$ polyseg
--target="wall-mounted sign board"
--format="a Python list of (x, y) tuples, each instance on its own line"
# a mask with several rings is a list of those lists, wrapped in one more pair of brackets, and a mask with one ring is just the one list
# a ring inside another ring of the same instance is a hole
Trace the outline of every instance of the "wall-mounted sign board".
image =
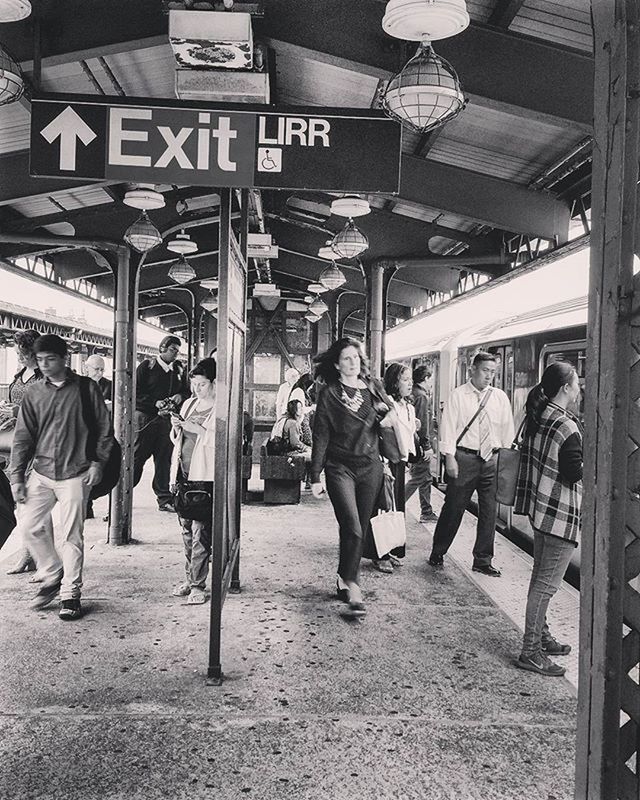
[(366, 109), (276, 108), (270, 106), (212, 105), (203, 102), (161, 101), (116, 97), (69, 95), (50, 95), (32, 100), (30, 175), (37, 176), (117, 180), (143, 183), (285, 189), (398, 193), (400, 177), (401, 127), (381, 112)]

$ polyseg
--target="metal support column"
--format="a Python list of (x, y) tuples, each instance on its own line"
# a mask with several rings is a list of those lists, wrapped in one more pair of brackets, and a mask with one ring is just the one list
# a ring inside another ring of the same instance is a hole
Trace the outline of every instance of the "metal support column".
[(640, 688), (638, 676), (640, 661), (640, 595), (636, 581), (640, 567), (640, 285), (633, 277), (633, 256), (640, 244), (636, 228), (638, 212), (637, 195), (640, 124), (640, 14), (636, 0), (592, 0), (595, 62), (595, 139), (593, 161), (591, 259), (586, 387), (584, 497), (581, 566), (581, 591), (580, 656), (575, 797), (581, 800), (610, 800), (640, 796)]
[(114, 432), (122, 448), (123, 458), (120, 480), (112, 492), (110, 506), (109, 543), (113, 545), (128, 544), (131, 539), (132, 505), (133, 495), (133, 451), (134, 435), (133, 416), (135, 389), (137, 339), (138, 297), (137, 285), (140, 269), (130, 270), (130, 250), (124, 246), (117, 249), (118, 265), (115, 277), (116, 289), (115, 308), (113, 390), (113, 416)]
[(366, 329), (366, 344), (370, 361), (371, 374), (377, 378), (382, 377), (383, 365), (383, 340), (385, 324), (384, 283), (384, 265), (379, 262), (374, 262), (365, 266), (367, 296)]

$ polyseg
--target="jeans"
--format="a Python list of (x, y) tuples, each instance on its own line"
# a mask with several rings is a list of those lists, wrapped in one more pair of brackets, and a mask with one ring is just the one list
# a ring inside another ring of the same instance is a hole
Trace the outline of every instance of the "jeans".
[(211, 552), (211, 523), (178, 517), (181, 525), (185, 556), (185, 568), (186, 582), (193, 588), (199, 588), (204, 590), (208, 573), (209, 559)]
[(404, 494), (405, 503), (418, 489), (420, 502), (421, 516), (427, 516), (433, 512), (431, 501), (432, 478), (430, 462), (428, 458), (428, 460), (410, 464), (410, 478), (405, 485)]
[(576, 547), (576, 543), (551, 535), (542, 533), (534, 528), (534, 561), (527, 598), (525, 617), (525, 630), (523, 638), (522, 656), (534, 656), (540, 652), (542, 642), (549, 640), (551, 636), (547, 623), (546, 615), (550, 600), (560, 587), (565, 573)]
[[(26, 500), (19, 515), (19, 522), (26, 546), (33, 556), (38, 569), (38, 574), (45, 586), (54, 584), (62, 578), (60, 596), (62, 600), (79, 598), (81, 594), (84, 553), (83, 527), (85, 510), (90, 488), (83, 480), (83, 476), (57, 481), (41, 475), (33, 471), (26, 481)], [(57, 501), (60, 506), (63, 532), (62, 557), (58, 554), (54, 542), (52, 526), (46, 524)]]
[(473, 550), (473, 566), (490, 565), (494, 554), (494, 544), (497, 513), (497, 504), (495, 498), (497, 453), (486, 462), (478, 456), (458, 449), (455, 453), (459, 471), (457, 479), (448, 478), (445, 500), (434, 533), (431, 557), (440, 558), (446, 554), (458, 531), (464, 513), (474, 491), (478, 493), (478, 517), (476, 538)]
[(133, 485), (136, 486), (140, 481), (146, 461), (152, 456), (154, 460), (154, 475), (152, 486), (159, 506), (172, 501), (173, 497), (169, 490), (169, 477), (173, 445), (169, 437), (170, 427), (170, 422), (168, 417), (153, 416), (136, 410), (135, 415), (134, 467)]
[(363, 459), (348, 466), (339, 462), (328, 461), (325, 466), (326, 487), (339, 525), (339, 534), (340, 540), (338, 574), (344, 581), (357, 583), (364, 540), (380, 489), (382, 483), (383, 465), (379, 459), (371, 460)]

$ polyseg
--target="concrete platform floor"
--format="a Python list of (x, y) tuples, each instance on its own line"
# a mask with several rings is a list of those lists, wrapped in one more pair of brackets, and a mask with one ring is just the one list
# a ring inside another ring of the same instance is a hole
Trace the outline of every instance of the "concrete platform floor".
[(570, 684), (561, 679), (545, 679), (516, 669), (511, 663), (519, 649), (520, 631), (456, 565), (436, 574), (425, 565), (430, 530), (409, 519), (407, 564), (388, 577), (363, 564), (363, 584), (368, 612), (364, 621), (348, 622), (340, 616), (341, 605), (334, 596), (337, 531), (329, 502), (304, 495), (300, 506), (243, 507), (242, 594), (228, 596), (224, 612), (223, 651), (224, 684), (220, 687), (205, 686), (209, 606), (188, 606), (169, 592), (182, 576), (181, 542), (175, 517), (157, 511), (149, 490), (136, 490), (135, 545), (115, 549), (104, 544), (105, 524), (95, 519), (86, 525), (85, 617), (76, 623), (61, 623), (54, 606), (36, 613), (27, 607), (33, 588), (24, 576), (0, 576), (0, 734), (2, 741), (0, 798), (52, 800), (231, 798), (318, 800), (385, 798), (442, 800), (513, 800), (524, 797), (560, 800), (572, 798), (576, 700)]

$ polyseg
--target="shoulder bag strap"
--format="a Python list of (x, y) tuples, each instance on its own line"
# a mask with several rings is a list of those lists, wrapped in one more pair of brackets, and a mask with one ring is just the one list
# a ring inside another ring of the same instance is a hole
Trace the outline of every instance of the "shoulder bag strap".
[(456, 441), (456, 445), (459, 445), (460, 442), (466, 434), (474, 422), (486, 405), (493, 390), (490, 388), (487, 392), (473, 415), (465, 427), (462, 432), (458, 437)]
[(89, 385), (90, 378), (83, 376), (79, 376), (79, 388), (81, 404), (81, 411), (84, 423), (88, 430), (87, 447), (87, 455), (92, 461), (96, 459), (96, 441), (97, 437), (95, 416), (91, 404)]

